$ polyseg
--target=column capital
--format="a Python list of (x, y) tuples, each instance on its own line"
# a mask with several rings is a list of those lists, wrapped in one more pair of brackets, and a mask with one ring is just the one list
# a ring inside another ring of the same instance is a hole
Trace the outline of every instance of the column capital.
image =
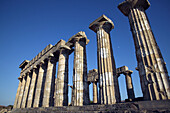
[(150, 4), (148, 0), (127, 0), (123, 2), (118, 5), (119, 10), (126, 16), (128, 16), (130, 12), (130, 9), (136, 8), (140, 8), (140, 7), (144, 8), (144, 10), (148, 9), (150, 6)]
[(134, 72), (132, 70), (128, 70), (122, 73), (126, 76), (126, 75), (130, 75)]
[(97, 19), (90, 24), (89, 27), (89, 28), (95, 32), (97, 32), (99, 28), (103, 28), (105, 30), (110, 32), (114, 27), (114, 23), (113, 25), (112, 19), (111, 21), (109, 18), (104, 15), (103, 15)]
[(86, 32), (81, 31), (71, 37), (68, 42), (70, 42), (74, 43), (80, 41), (84, 41), (86, 45), (89, 43), (89, 39), (87, 39), (87, 37), (85, 33)]

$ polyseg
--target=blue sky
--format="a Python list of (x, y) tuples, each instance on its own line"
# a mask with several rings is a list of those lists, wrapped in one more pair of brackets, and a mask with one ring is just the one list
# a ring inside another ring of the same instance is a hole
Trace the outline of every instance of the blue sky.
[[(97, 68), (97, 51), (96, 34), (88, 28), (89, 24), (99, 17), (103, 14), (107, 16), (112, 20), (116, 27), (111, 31), (111, 38), (116, 67), (124, 66), (124, 65), (128, 66), (130, 70), (133, 70), (132, 78), (136, 97), (142, 96), (139, 77), (138, 72), (134, 69), (137, 65), (134, 44), (132, 36), (130, 29), (128, 18), (123, 15), (117, 8), (118, 4), (125, 0), (106, 0), (108, 1), (100, 0), (48, 0), (0, 0), (0, 49), (1, 47), (0, 56), (0, 100), (0, 105), (6, 105), (13, 104), (15, 99), (16, 91), (17, 93), (18, 82), (17, 78), (19, 77), (20, 73), (19, 64), (26, 59), (30, 60), (36, 56), (40, 52), (49, 44), (55, 45), (60, 39), (67, 41), (73, 35), (80, 31), (84, 31), (90, 41), (87, 47), (87, 60), (88, 70), (92, 69)], [(170, 73), (170, 44), (170, 31), (169, 27), (170, 23), (170, 14), (169, 16), (170, 6), (169, 8), (170, 0), (159, 1), (161, 0), (150, 0), (151, 6), (146, 12), (150, 21), (153, 32), (163, 55), (164, 59), (167, 64), (167, 68)], [(119, 76), (119, 82), (122, 101), (127, 97), (124, 75)], [(69, 84), (72, 84), (73, 64), (73, 54), (71, 54), (69, 60)], [(90, 85), (90, 95), (92, 101), (92, 88)]]

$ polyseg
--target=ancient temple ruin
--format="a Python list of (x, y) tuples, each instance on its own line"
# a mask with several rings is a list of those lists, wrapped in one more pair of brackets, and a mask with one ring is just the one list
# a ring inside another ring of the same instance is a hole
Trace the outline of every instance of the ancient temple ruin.
[[(67, 41), (61, 40), (56, 44), (54, 46), (50, 44), (36, 56), (30, 61), (26, 60), (21, 63), (19, 67), (22, 70), (18, 79), (19, 81), (14, 107), (15, 108), (32, 108), (37, 107), (64, 106), (68, 106), (68, 70), (69, 69), (68, 63), (69, 55), (74, 52), (73, 82), (71, 99), (72, 106), (81, 106), (90, 104), (89, 93), (89, 84), (93, 82), (93, 103), (100, 104), (114, 104), (120, 102), (120, 94), (118, 81), (118, 77), (122, 74), (125, 76), (128, 98), (131, 102), (135, 99), (135, 95), (131, 75), (134, 71), (129, 70), (127, 66), (124, 66), (116, 69), (112, 46), (111, 41), (110, 31), (114, 28), (114, 24), (109, 18), (103, 15), (97, 19), (89, 25), (89, 28), (95, 32), (97, 37), (97, 52), (96, 50), (97, 56), (98, 69), (89, 70), (89, 74), (87, 69), (86, 46), (89, 42), (89, 40), (86, 35), (85, 32), (81, 31), (74, 35)], [(143, 94), (144, 100), (165, 100), (170, 99), (170, 90), (169, 79), (167, 69), (160, 50), (157, 44), (153, 34), (145, 11), (150, 5), (148, 0), (127, 0), (117, 6), (123, 14), (128, 17), (130, 23), (131, 31), (133, 36), (135, 47), (138, 66), (137, 69), (139, 72), (141, 86)], [(56, 70), (56, 63), (58, 63), (57, 78), (55, 78)]]

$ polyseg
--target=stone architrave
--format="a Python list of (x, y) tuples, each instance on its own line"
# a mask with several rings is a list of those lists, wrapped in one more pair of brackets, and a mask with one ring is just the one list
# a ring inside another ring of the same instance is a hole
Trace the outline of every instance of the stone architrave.
[(168, 80), (168, 74), (165, 63), (160, 50), (156, 42), (155, 38), (151, 29), (149, 21), (145, 12), (145, 10), (149, 8), (150, 4), (147, 0), (127, 0), (117, 6), (125, 16), (128, 16), (132, 33), (134, 41), (136, 52), (136, 54), (138, 65), (140, 79), (144, 100), (153, 100), (170, 99), (170, 88)]
[(22, 102), (21, 108), (25, 108), (26, 107), (26, 103), (28, 98), (28, 94), (30, 87), (30, 80), (31, 82), (30, 72), (27, 72), (26, 78), (27, 77), (25, 89), (23, 97)]
[(56, 66), (56, 59), (55, 59), (53, 54), (50, 54), (49, 58), (48, 59), (47, 71), (46, 76), (45, 86), (44, 89), (43, 102), (42, 106), (45, 107), (54, 106), (54, 100), (53, 96), (54, 98), (55, 83)]
[(43, 82), (43, 77), (45, 73), (44, 66), (43, 64), (45, 64), (44, 61), (40, 61), (42, 62), (38, 65), (41, 65), (39, 67), (38, 80), (37, 81), (35, 94), (33, 107), (40, 107), (41, 105), (41, 97)]
[(18, 79), (19, 79), (19, 83), (16, 96), (13, 108), (17, 108), (18, 98), (19, 100), (19, 95), (22, 83), (20, 76)]
[(55, 106), (68, 106), (68, 64), (69, 54), (69, 50), (72, 50), (67, 46), (65, 45), (65, 41), (63, 40), (61, 40), (60, 53), (59, 55), (58, 70), (56, 82), (56, 86), (55, 99)]
[(86, 36), (84, 31), (83, 33), (82, 31), (78, 33), (70, 38), (69, 40), (73, 40), (72, 41), (74, 44), (74, 61), (73, 78), (73, 99), (73, 106), (81, 106), (89, 104), (89, 87), (87, 81), (87, 67), (86, 50), (86, 43), (87, 45), (89, 41)]
[(25, 76), (23, 76), (22, 79), (21, 89), (19, 95), (18, 99), (17, 108), (21, 108), (21, 105), (22, 101), (25, 88), (26, 80)]
[(89, 28), (95, 32), (96, 34), (97, 32), (97, 48), (98, 64), (99, 82), (99, 94), (100, 102), (98, 103), (105, 104), (113, 104), (119, 102), (120, 102), (120, 94), (119, 90), (118, 79), (116, 75), (116, 68), (113, 53), (111, 41), (110, 36), (110, 32), (114, 27), (114, 25), (112, 21), (104, 15), (103, 15), (90, 24)]
[(129, 70), (122, 73), (125, 75), (126, 82), (126, 85), (127, 89), (128, 99), (131, 101), (136, 98), (135, 97), (135, 96), (133, 87), (131, 75), (133, 71)]
[(35, 87), (37, 78), (37, 74), (36, 69), (38, 67), (33, 67), (32, 72), (32, 76), (30, 89), (28, 97), (27, 108), (29, 108), (33, 107), (33, 101), (34, 97), (33, 97), (35, 93), (35, 89), (37, 89)]

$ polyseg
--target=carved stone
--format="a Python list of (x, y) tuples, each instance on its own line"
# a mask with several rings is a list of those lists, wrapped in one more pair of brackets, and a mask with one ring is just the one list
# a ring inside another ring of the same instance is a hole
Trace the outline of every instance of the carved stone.
[(170, 99), (170, 88), (168, 80), (168, 74), (165, 63), (160, 50), (157, 44), (154, 36), (151, 29), (149, 21), (145, 12), (145, 11), (150, 5), (150, 3), (146, 0), (126, 0), (118, 6), (118, 7), (122, 13), (126, 16), (128, 16), (133, 37), (135, 45), (137, 61), (138, 63), (138, 67), (140, 79), (143, 95), (145, 100), (153, 100)]
[(68, 66), (69, 52), (71, 49), (65, 45), (65, 41), (63, 41), (65, 40), (61, 41), (60, 52), (59, 56), (58, 69), (57, 77), (56, 82), (56, 86), (55, 101), (55, 106), (67, 106), (68, 104)]
[(97, 48), (98, 64), (99, 82), (100, 86), (99, 84), (99, 96), (100, 100), (99, 100), (101, 104), (113, 104), (119, 102), (120, 102), (120, 96), (118, 83), (118, 79), (116, 75), (116, 68), (114, 59), (113, 54), (112, 46), (110, 36), (110, 32), (114, 27), (114, 25), (112, 21), (104, 15), (103, 15), (90, 24), (89, 28), (95, 32), (97, 33)]
[(87, 81), (87, 67), (86, 50), (86, 43), (87, 45), (89, 41), (86, 36), (84, 32), (82, 32), (82, 31), (78, 33), (70, 38), (69, 40), (73, 42), (74, 44), (74, 61), (73, 78), (73, 106), (80, 106), (89, 104), (89, 87)]

